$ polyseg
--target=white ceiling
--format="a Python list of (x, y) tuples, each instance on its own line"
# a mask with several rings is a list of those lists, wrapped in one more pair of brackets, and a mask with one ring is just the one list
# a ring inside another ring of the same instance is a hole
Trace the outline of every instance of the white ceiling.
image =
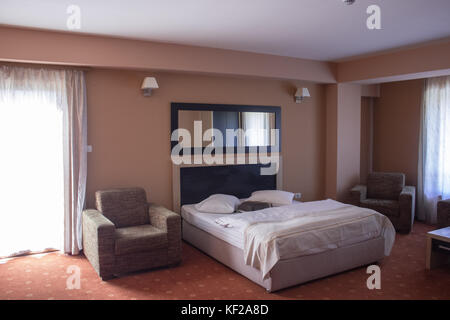
[[(71, 32), (66, 28), (67, 8), (70, 4), (77, 4), (81, 9), (81, 28), (78, 32), (210, 47), (221, 48), (321, 60), (334, 60), (450, 37), (450, 0), (356, 0), (355, 4), (350, 6), (343, 4), (341, 0), (126, 0), (0, 0), (0, 24), (65, 31)], [(366, 8), (371, 4), (378, 4), (381, 8), (382, 30), (367, 30), (366, 25)]]

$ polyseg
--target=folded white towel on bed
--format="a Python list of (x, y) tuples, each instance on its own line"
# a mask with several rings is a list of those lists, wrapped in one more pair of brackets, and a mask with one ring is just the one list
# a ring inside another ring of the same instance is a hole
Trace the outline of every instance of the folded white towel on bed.
[(215, 224), (216, 223), (226, 228), (231, 228), (232, 226), (229, 222), (225, 221), (227, 220), (223, 218), (219, 218), (215, 220)]

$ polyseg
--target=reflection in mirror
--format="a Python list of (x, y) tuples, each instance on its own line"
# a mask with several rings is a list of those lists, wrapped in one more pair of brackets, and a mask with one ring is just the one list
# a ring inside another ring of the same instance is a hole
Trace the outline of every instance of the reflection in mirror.
[[(179, 110), (179, 122), (177, 127), (185, 129), (189, 131), (191, 135), (191, 139), (195, 138), (194, 137), (194, 121), (202, 121), (202, 131), (203, 129), (202, 135), (208, 129), (213, 128), (213, 111), (201, 110)], [(191, 147), (191, 141), (181, 141), (180, 143), (182, 147)], [(202, 141), (203, 147), (208, 146), (208, 141)]]
[(265, 146), (274, 145), (274, 143), (271, 143), (271, 129), (275, 128), (275, 113), (257, 112), (241, 112), (242, 129), (244, 129), (245, 135), (244, 145), (249, 147), (254, 146)]
[[(214, 128), (220, 130), (223, 136), (223, 145), (228, 146), (251, 147), (274, 146), (276, 143), (271, 130), (276, 128), (274, 112), (248, 112), (226, 111), (192, 110), (178, 110), (178, 128), (183, 128), (188, 130), (191, 134), (191, 139), (194, 139), (194, 121), (202, 121), (202, 135), (209, 129)], [(212, 142), (210, 141), (202, 141), (203, 148)], [(233, 130), (234, 134), (227, 136), (227, 129)], [(182, 147), (189, 147), (181, 141)]]

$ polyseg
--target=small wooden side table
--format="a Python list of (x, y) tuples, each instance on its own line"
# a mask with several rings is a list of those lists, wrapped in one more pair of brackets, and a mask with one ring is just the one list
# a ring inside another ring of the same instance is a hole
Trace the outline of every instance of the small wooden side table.
[(428, 232), (427, 235), (427, 250), (426, 269), (432, 269), (439, 266), (450, 262), (450, 227), (444, 228)]

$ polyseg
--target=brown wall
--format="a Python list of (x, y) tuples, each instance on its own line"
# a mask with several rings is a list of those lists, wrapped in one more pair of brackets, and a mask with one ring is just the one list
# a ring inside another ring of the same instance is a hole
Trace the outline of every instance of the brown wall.
[(420, 129), (420, 114), (424, 81), (423, 79), (415, 80), (387, 83), (381, 85), (381, 97), (376, 100), (374, 108), (374, 157), (373, 159), (374, 171), (391, 171), (402, 172), (406, 174), (406, 184), (417, 186), (418, 149), (418, 145)]
[[(87, 73), (88, 115), (88, 143), (93, 146), (93, 152), (88, 155), (87, 205), (92, 208), (94, 192), (99, 189), (115, 187), (142, 186), (147, 190), (149, 200), (160, 203), (168, 207), (172, 207), (172, 166), (170, 156), (170, 102), (188, 102), (282, 106), (282, 135), (283, 181), (284, 189), (294, 192), (302, 192), (304, 200), (322, 199), (324, 193), (325, 139), (325, 101), (324, 86), (305, 82), (284, 80), (269, 80), (198, 75), (177, 73), (147, 73), (143, 72), (100, 69), (93, 69)], [(160, 87), (148, 98), (142, 96), (139, 89), (144, 76), (155, 76)], [(307, 86), (312, 97), (301, 104), (294, 103), (295, 87)]]

